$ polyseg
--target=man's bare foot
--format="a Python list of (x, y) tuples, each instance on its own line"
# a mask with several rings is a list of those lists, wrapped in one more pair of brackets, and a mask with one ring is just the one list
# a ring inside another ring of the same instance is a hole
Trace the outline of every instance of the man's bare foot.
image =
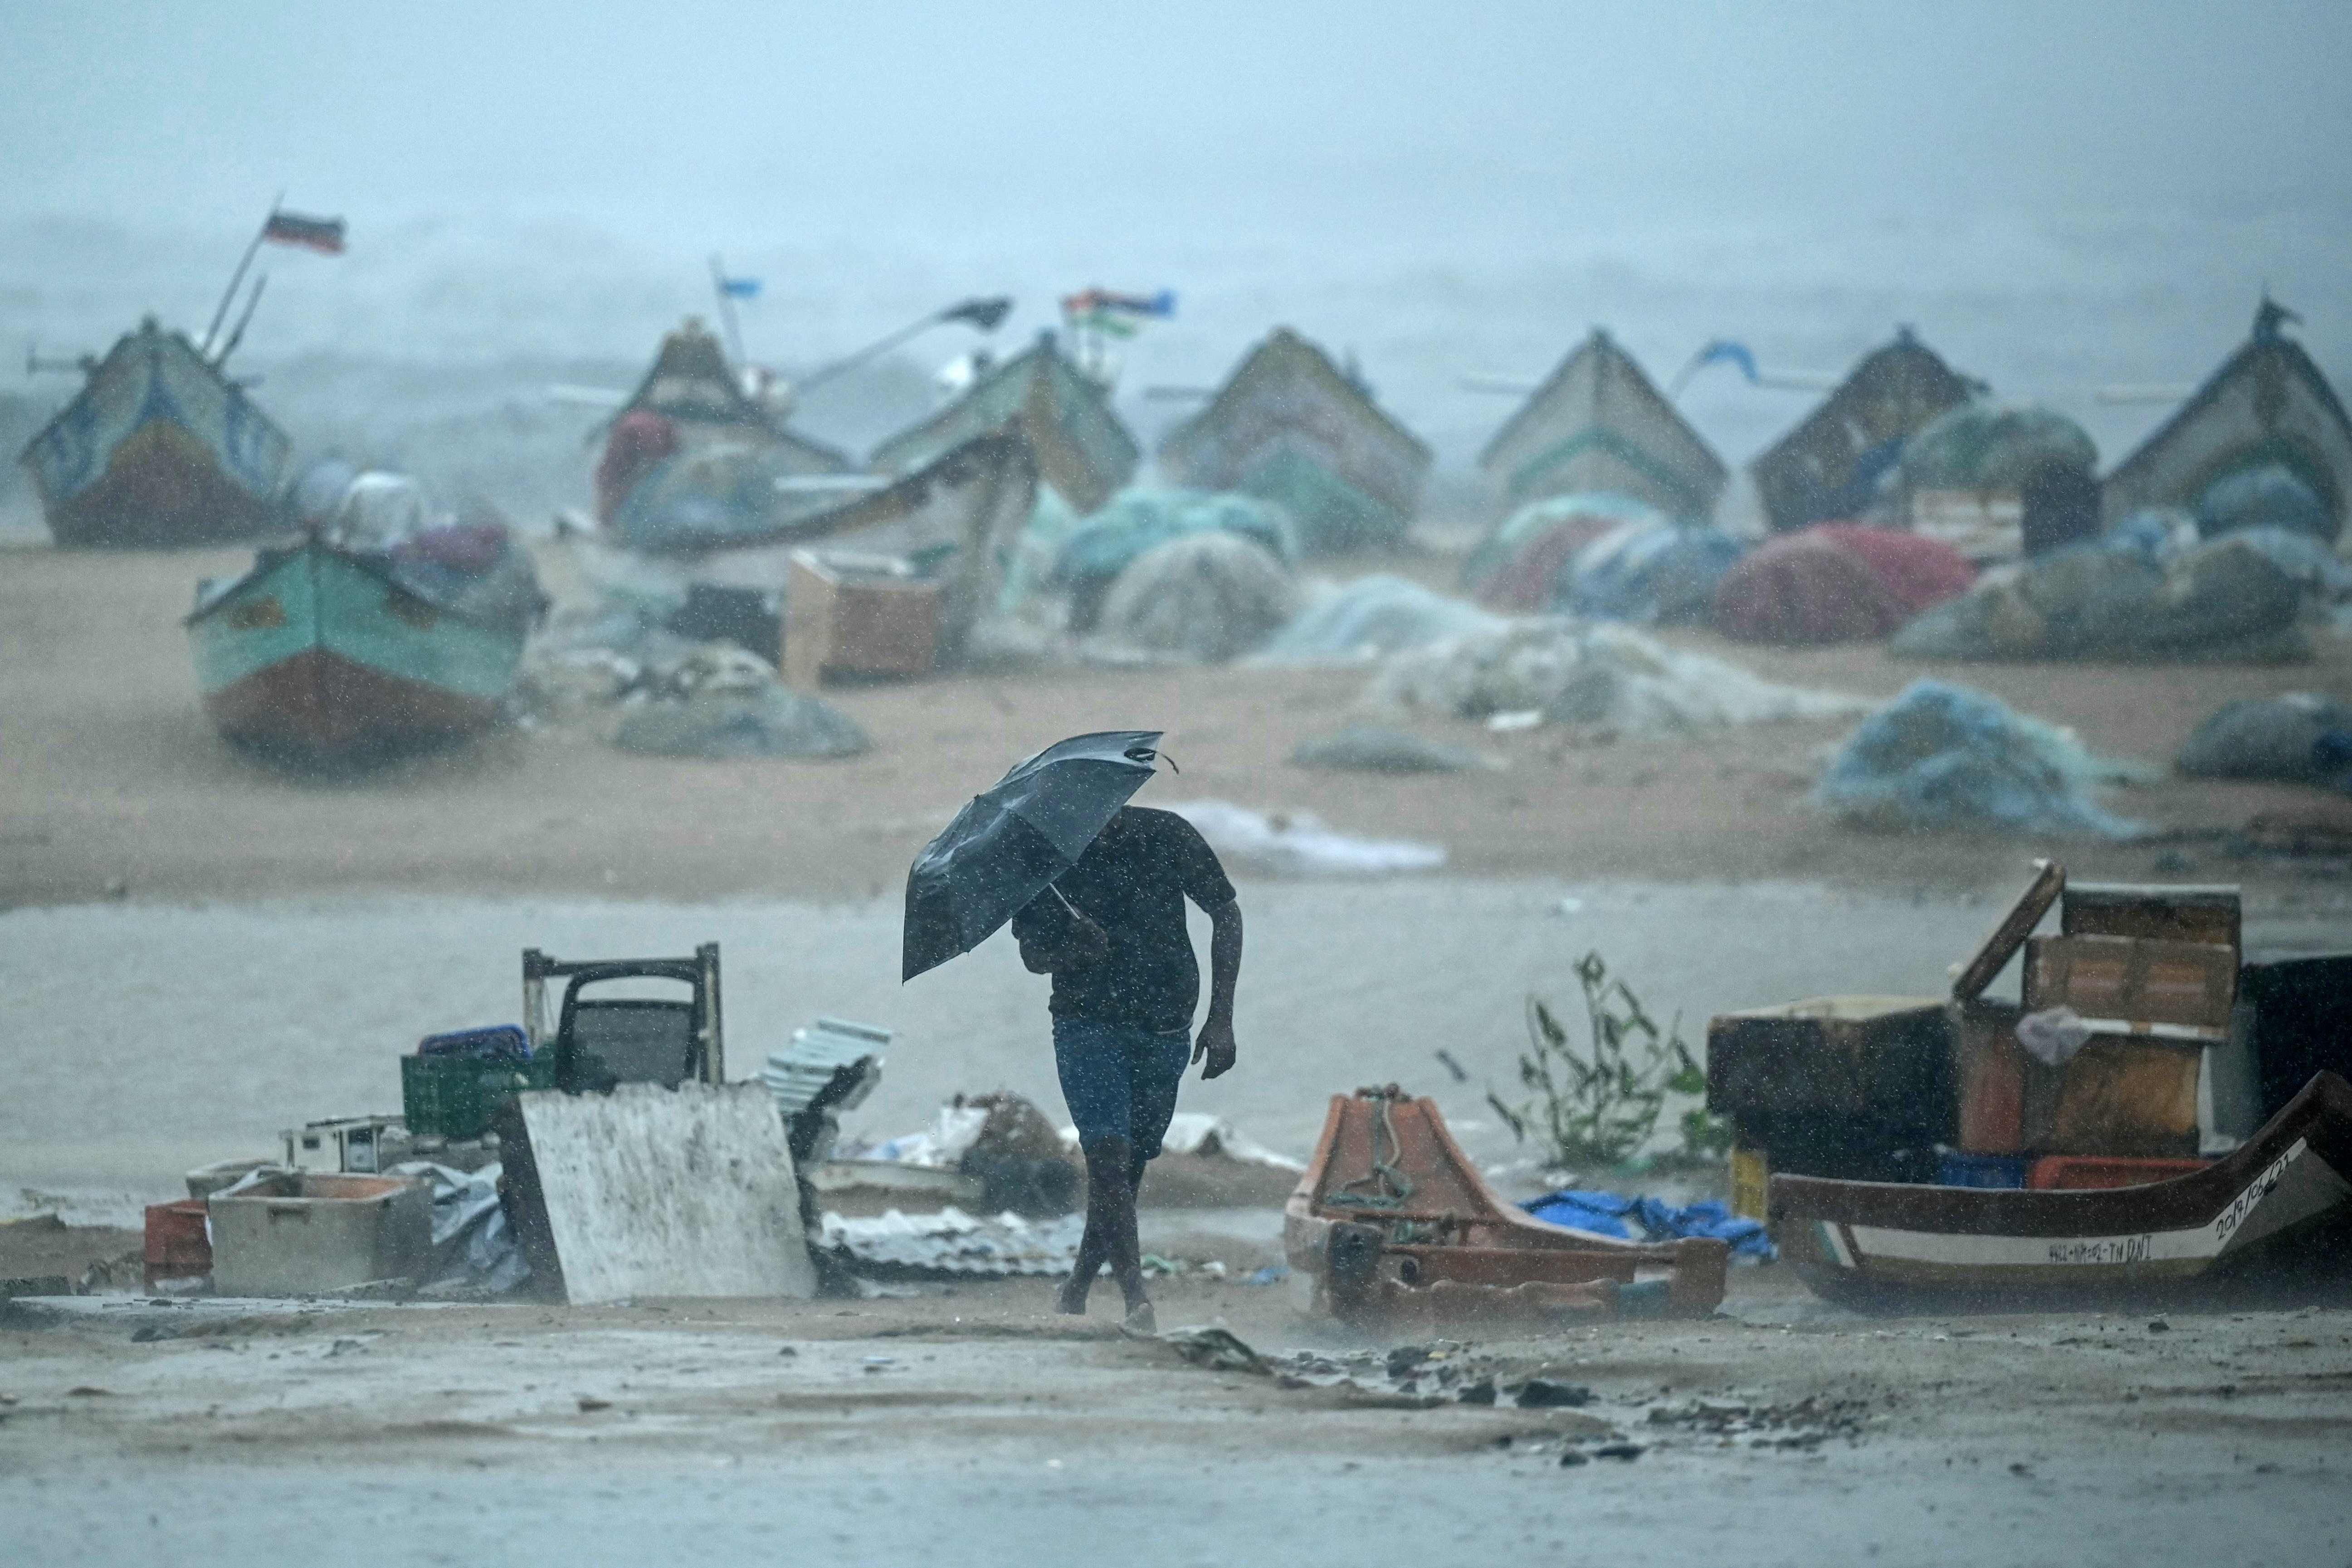
[(1128, 1306), (1123, 1326), (1126, 1333), (1137, 1334), (1157, 1334), (1156, 1315), (1153, 1305), (1149, 1300), (1139, 1300)]
[(1087, 1315), (1087, 1283), (1073, 1278), (1065, 1281), (1056, 1291), (1055, 1311), (1066, 1315)]

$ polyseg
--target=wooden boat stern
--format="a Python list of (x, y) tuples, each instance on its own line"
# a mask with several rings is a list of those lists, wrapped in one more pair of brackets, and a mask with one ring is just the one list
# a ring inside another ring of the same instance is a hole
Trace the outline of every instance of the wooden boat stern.
[(1334, 1097), (1315, 1155), (1286, 1207), (1285, 1249), (1294, 1277), (1307, 1282), (1311, 1308), (1367, 1329), (1412, 1333), (1621, 1315), (1706, 1316), (1721, 1302), (1729, 1251), (1719, 1239), (1691, 1239), (1665, 1244), (1637, 1243), (1536, 1220), (1496, 1193), (1454, 1141), (1435, 1104), (1388, 1086)]

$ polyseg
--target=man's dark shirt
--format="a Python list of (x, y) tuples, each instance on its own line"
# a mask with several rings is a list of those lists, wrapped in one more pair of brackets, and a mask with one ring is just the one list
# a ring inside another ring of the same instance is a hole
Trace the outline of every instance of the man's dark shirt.
[(1099, 925), (1108, 937), (1109, 954), (1097, 962), (1055, 970), (1050, 1009), (1053, 1013), (1156, 1031), (1189, 1030), (1198, 1000), (1200, 973), (1186, 925), (1183, 900), (1188, 897), (1206, 911), (1233, 902), (1235, 893), (1213, 851), (1191, 824), (1172, 812), (1132, 806), (1122, 809), (1068, 872), (1015, 915), (1012, 927), (1017, 939), (1058, 945), (1066, 939), (1071, 922), (1062, 900)]

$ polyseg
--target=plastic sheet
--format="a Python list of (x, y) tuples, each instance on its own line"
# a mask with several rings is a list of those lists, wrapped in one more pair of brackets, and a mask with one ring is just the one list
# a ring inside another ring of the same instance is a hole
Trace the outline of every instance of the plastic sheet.
[(1744, 544), (1718, 528), (1659, 522), (1624, 524), (1578, 550), (1556, 586), (1553, 606), (1584, 617), (1642, 623), (1673, 623), (1702, 620), (1707, 615), (1718, 581), (1745, 551)]
[(1843, 745), (1818, 790), (1820, 801), (1852, 824), (1886, 831), (1972, 830), (2117, 839), (2137, 837), (2141, 825), (2110, 813), (2093, 798), (2097, 785), (2143, 778), (2146, 770), (2095, 757), (2070, 732), (2013, 711), (1996, 698), (1967, 687), (1924, 680), (1913, 683), (1892, 703), (1865, 720)]
[(1981, 491), (2018, 491), (2044, 466), (2054, 465), (2089, 473), (2097, 466), (2097, 448), (2089, 434), (2072, 420), (2050, 409), (1970, 402), (1947, 411), (1913, 434), (1905, 445), (1900, 462), (1903, 479), (1912, 488)]
[(2336, 522), (2320, 493), (2291, 469), (2281, 464), (2263, 464), (2227, 475), (2211, 483), (2199, 498), (2195, 509), (2200, 530), (2209, 538), (2255, 528), (2279, 528), (2325, 541), (2336, 538)]
[(1522, 1203), (1521, 1207), (1535, 1218), (1550, 1223), (1623, 1239), (1658, 1242), (1693, 1237), (1718, 1239), (1727, 1243), (1734, 1257), (1758, 1263), (1778, 1257), (1762, 1221), (1734, 1216), (1721, 1199), (1704, 1199), (1675, 1207), (1652, 1197), (1631, 1197), (1603, 1190), (1561, 1189)]
[(1667, 520), (1658, 510), (1634, 498), (1609, 492), (1578, 492), (1547, 497), (1517, 508), (1495, 528), (1465, 560), (1463, 580), (1480, 601), (1496, 609), (1525, 613), (1549, 610), (1559, 574), (1579, 549), (1624, 524), (1664, 524)]
[(1448, 855), (1442, 846), (1412, 841), (1358, 839), (1334, 831), (1311, 813), (1264, 813), (1219, 800), (1170, 803), (1164, 808), (1186, 819), (1226, 862), (1266, 874), (1307, 876), (1361, 876), (1429, 870), (1444, 865)]

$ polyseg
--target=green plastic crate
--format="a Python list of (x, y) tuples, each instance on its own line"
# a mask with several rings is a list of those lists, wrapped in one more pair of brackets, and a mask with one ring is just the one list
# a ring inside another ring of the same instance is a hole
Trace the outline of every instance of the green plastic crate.
[(454, 1138), (475, 1138), (488, 1129), (491, 1114), (499, 1102), (512, 1093), (553, 1087), (554, 1058), (551, 1051), (521, 1062), (473, 1058), (406, 1055), (400, 1058), (404, 1119), (410, 1133)]

